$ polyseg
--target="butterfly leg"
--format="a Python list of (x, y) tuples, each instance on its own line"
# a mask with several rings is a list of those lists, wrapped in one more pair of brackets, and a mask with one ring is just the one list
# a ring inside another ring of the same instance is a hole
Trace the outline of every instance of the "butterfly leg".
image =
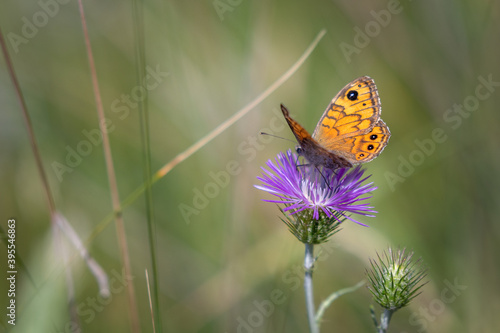
[(301, 167), (310, 166), (310, 164), (297, 164), (299, 163), (299, 159), (300, 155), (296, 157), (298, 158), (297, 159), (295, 163), (297, 170), (300, 170), (297, 168)]
[[(323, 179), (330, 190), (333, 190), (332, 186), (331, 188), (329, 184), (329, 183), (324, 175), (319, 168), (315, 165), (315, 167), (319, 173), (320, 173), (323, 178)], [(335, 170), (333, 170), (333, 171), (336, 175)]]

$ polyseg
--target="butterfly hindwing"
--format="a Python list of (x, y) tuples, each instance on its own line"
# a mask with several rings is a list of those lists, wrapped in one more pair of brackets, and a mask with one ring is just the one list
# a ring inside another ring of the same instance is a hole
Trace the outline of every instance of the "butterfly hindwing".
[(375, 125), (370, 132), (365, 134), (361, 136), (356, 137), (354, 143), (354, 156), (357, 162), (358, 163), (371, 161), (380, 154), (387, 144), (390, 136), (390, 131), (386, 124), (380, 119)]

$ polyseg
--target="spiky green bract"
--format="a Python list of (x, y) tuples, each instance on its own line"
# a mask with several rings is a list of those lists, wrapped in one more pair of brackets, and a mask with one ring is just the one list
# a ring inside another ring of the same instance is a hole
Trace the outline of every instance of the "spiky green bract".
[(421, 283), (426, 274), (426, 270), (423, 266), (422, 259), (413, 260), (413, 252), (406, 253), (406, 249), (394, 251), (391, 247), (387, 252), (383, 252), (381, 256), (377, 253), (378, 260), (370, 259), (371, 269), (366, 272), (368, 280), (368, 287), (377, 303), (386, 309), (394, 311), (405, 306), (414, 298), (420, 294), (419, 290), (426, 283)]
[(279, 208), (285, 218), (280, 218), (288, 227), (291, 233), (302, 243), (315, 244), (320, 244), (326, 242), (330, 236), (340, 231), (340, 223), (345, 219), (341, 213), (336, 213), (336, 216), (328, 217), (324, 212), (320, 211), (318, 220), (313, 218), (314, 211), (309, 209), (300, 211), (292, 215), (285, 213), (283, 209)]

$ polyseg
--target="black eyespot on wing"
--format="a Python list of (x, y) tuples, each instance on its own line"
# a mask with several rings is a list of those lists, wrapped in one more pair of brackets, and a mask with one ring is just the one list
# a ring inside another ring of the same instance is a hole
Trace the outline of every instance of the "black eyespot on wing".
[(370, 137), (371, 140), (373, 140), (377, 139), (378, 136), (376, 134), (372, 134)]
[(369, 150), (373, 150), (374, 148), (374, 146), (370, 144), (371, 145), (368, 145), (367, 149)]
[(347, 94), (347, 98), (352, 101), (356, 100), (358, 96), (358, 92), (353, 90), (350, 90)]

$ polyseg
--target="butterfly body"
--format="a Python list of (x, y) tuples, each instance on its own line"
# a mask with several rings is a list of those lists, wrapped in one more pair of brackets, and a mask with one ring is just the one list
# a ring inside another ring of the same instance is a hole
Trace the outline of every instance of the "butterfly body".
[(299, 144), (297, 151), (313, 165), (334, 169), (351, 167), (355, 164), (364, 163), (372, 160), (380, 154), (387, 144), (390, 137), (390, 131), (386, 124), (380, 119), (381, 107), (377, 89), (374, 82), (370, 77), (364, 76), (349, 83), (335, 96), (320, 119), (312, 136), (303, 127), (290, 117), (288, 110), (281, 104), (281, 109), (284, 116)]

